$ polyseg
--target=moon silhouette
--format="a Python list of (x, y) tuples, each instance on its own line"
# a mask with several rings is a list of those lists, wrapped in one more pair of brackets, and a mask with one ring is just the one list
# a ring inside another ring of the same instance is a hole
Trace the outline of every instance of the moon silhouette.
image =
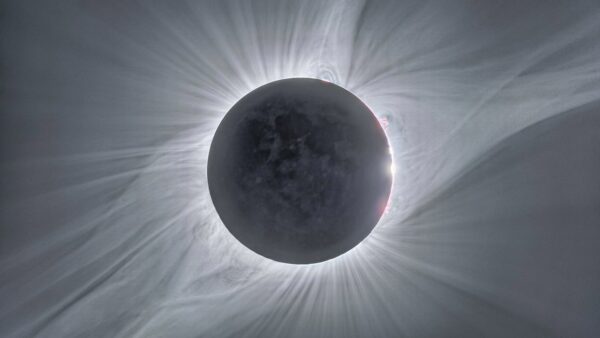
[(208, 182), (210, 194), (217, 212), (227, 229), (244, 245), (262, 256), (285, 263), (304, 264), (321, 262), (345, 253), (367, 237), (381, 217), (390, 194), (392, 179), (390, 169), (392, 162), (388, 141), (378, 120), (366, 105), (352, 93), (334, 84), (310, 78), (293, 78), (272, 82), (256, 89), (239, 100), (223, 118), (213, 138), (208, 159)]

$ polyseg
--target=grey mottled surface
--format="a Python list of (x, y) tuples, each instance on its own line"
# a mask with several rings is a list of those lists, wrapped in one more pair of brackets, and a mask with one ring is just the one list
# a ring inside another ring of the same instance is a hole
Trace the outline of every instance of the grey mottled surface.
[(380, 123), (367, 106), (351, 93), (331, 83), (309, 78), (294, 78), (271, 82), (249, 93), (232, 107), (221, 122), (212, 140), (207, 167), (208, 184), (212, 201), (221, 219), (231, 233), (247, 247), (264, 256), (280, 262), (304, 264), (321, 262), (338, 256), (351, 249), (367, 237), (382, 216), (389, 199), (392, 180), (390, 147)]

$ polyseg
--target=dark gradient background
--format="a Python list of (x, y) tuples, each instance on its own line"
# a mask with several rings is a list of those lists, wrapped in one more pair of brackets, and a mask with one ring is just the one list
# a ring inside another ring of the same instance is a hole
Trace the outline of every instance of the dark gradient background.
[[(0, 11), (0, 337), (598, 337), (600, 333), (600, 6), (597, 1), (128, 1), (2, 1)], [(237, 242), (221, 223), (210, 200), (206, 179), (207, 150), (220, 119), (239, 98), (264, 83), (288, 77), (313, 77), (333, 82), (353, 92), (381, 118), (393, 148), (396, 171), (389, 209), (369, 237), (347, 254), (320, 264), (300, 266), (279, 263), (260, 257)]]

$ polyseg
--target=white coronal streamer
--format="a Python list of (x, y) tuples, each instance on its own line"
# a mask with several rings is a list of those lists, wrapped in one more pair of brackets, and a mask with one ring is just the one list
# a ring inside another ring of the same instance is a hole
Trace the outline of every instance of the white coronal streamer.
[[(525, 128), (600, 100), (600, 12), (596, 6), (577, 2), (554, 7), (531, 3), (305, 1), (227, 2), (191, 3), (84, 2), (45, 7), (23, 2), (8, 6), (15, 14), (5, 29), (16, 36), (10, 48), (3, 46), (5, 62), (24, 74), (12, 76), (5, 88), (14, 98), (11, 108), (35, 119), (56, 113), (47, 133), (66, 133), (44, 153), (22, 146), (24, 154), (5, 164), (7, 174), (21, 180), (20, 171), (42, 177), (31, 186), (15, 184), (16, 197), (3, 198), (4, 220), (16, 223), (5, 229), (0, 269), (0, 332), (2, 336), (79, 337), (241, 337), (587, 336), (597, 330), (600, 272), (593, 260), (599, 240), (596, 190), (568, 187), (580, 181), (560, 176), (570, 171), (558, 165), (560, 157), (571, 159), (578, 174), (590, 174), (599, 164), (573, 155), (568, 142), (553, 141), (530, 147), (559, 124), (528, 132)], [(389, 209), (368, 239), (343, 256), (319, 264), (298, 266), (269, 261), (244, 247), (225, 230), (212, 205), (206, 183), (206, 161), (211, 138), (221, 118), (238, 99), (261, 84), (288, 77), (314, 77), (339, 84), (359, 96), (387, 125), (386, 130), (394, 155), (396, 174)], [(582, 217), (561, 221), (556, 209), (572, 209)], [(572, 140), (579, 130), (557, 134)], [(482, 166), (497, 156), (502, 159), (489, 167)], [(585, 153), (591, 146), (573, 141)], [(504, 149), (515, 149), (516, 155), (502, 155)], [(556, 190), (543, 190), (557, 180)], [(45, 55), (42, 64), (32, 55)]]

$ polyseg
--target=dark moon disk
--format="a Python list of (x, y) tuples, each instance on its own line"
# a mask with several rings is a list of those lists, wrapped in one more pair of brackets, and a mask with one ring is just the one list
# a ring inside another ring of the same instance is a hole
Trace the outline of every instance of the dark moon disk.
[(211, 198), (220, 217), (227, 229), (244, 245), (261, 255), (276, 261), (299, 264), (316, 263), (336, 257), (356, 246), (370, 233), (381, 217), (389, 197), (392, 182), (390, 149), (384, 131), (376, 118), (366, 105), (350, 92), (336, 85), (319, 80), (306, 78), (292, 78), (273, 82), (258, 88), (245, 96), (232, 107), (219, 125), (211, 145), (208, 161), (208, 182)]

